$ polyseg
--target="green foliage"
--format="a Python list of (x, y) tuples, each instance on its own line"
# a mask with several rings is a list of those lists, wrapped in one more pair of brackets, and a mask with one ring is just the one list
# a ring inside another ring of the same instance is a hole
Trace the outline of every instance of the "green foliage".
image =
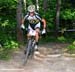
[(72, 20), (75, 19), (75, 10), (73, 11), (70, 9), (66, 9), (61, 12), (61, 17), (66, 20), (68, 19)]
[(18, 0), (0, 0), (0, 15), (10, 15), (15, 16), (16, 12), (17, 2), (16, 1)]
[(14, 8), (16, 5), (17, 0), (0, 0), (0, 5), (1, 9), (3, 7), (9, 7)]
[(67, 47), (69, 53), (72, 54), (74, 53), (75, 55), (75, 41)]
[(2, 47), (0, 49), (0, 59), (5, 60), (6, 60), (10, 59), (11, 55), (10, 57), (10, 50)]
[(73, 45), (75, 46), (75, 41), (73, 41)]
[(27, 2), (28, 5), (33, 4), (32, 0), (27, 0), (28, 4)]
[(47, 23), (47, 28), (50, 30), (54, 30), (55, 25), (55, 21), (56, 11), (56, 0), (50, 0), (52, 1), (48, 0), (48, 3), (47, 10), (48, 11), (44, 12), (43, 5), (43, 0), (41, 0), (39, 4), (40, 8), (39, 12), (42, 17), (46, 19)]
[(0, 44), (2, 44), (2, 48), (0, 48), (0, 59), (9, 59), (12, 52), (18, 48), (18, 44), (16, 36), (16, 23), (17, 25), (16, 20), (16, 10), (17, 4), (17, 0), (0, 0)]
[(15, 16), (9, 15), (10, 16), (5, 15), (7, 16), (1, 15), (0, 18), (0, 44), (2, 44), (2, 48), (0, 48), (0, 59), (9, 59), (12, 52), (18, 48), (18, 44), (16, 36), (16, 21), (14, 17)]
[(9, 42), (9, 40), (5, 42), (4, 47), (4, 48), (11, 49), (17, 49), (18, 47), (18, 43), (14, 41), (10, 40)]
[(64, 36), (61, 36), (57, 38), (59, 42), (65, 43), (67, 40)]
[(5, 42), (4, 46), (0, 48), (0, 59), (5, 60), (7, 60), (11, 58), (11, 54), (14, 53), (12, 52), (18, 49), (18, 43), (17, 43), (13, 41), (8, 41), (6, 42)]

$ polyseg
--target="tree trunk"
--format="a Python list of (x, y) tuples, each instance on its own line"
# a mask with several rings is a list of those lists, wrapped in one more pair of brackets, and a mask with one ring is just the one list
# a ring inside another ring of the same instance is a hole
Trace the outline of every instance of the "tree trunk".
[(39, 10), (39, 4), (38, 0), (36, 0), (36, 8), (38, 12)]
[(55, 30), (56, 38), (58, 36), (59, 24), (60, 11), (61, 0), (57, 0), (56, 9), (56, 32)]
[(43, 4), (44, 12), (46, 12), (47, 11), (48, 1), (49, 0), (43, 0)]
[(24, 9), (26, 12), (26, 0), (23, 0), (24, 4)]
[(22, 16), (22, 0), (18, 0), (17, 7), (17, 39), (19, 43), (22, 43), (23, 41), (23, 36), (21, 28), (20, 28)]
[(72, 8), (75, 9), (75, 0), (70, 0), (70, 1), (72, 4)]

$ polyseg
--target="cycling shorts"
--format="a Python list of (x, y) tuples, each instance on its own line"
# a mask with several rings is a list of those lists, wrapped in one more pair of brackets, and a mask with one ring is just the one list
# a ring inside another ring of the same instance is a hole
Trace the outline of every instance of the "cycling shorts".
[(40, 22), (37, 24), (29, 24), (28, 26), (28, 30), (36, 30), (34, 29), (38, 28), (40, 29), (41, 25)]

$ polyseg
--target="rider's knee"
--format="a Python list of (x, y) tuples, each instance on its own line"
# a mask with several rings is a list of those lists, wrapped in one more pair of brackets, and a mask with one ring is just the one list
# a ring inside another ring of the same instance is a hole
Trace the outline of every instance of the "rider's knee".
[(39, 33), (41, 31), (39, 30), (41, 29), (37, 28), (34, 30)]
[(40, 33), (36, 32), (36, 36), (39, 36), (39, 34)]

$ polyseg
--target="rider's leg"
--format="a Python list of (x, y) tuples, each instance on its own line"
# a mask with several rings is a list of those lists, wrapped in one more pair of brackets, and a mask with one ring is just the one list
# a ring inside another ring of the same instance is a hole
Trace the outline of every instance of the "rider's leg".
[[(27, 41), (29, 41), (30, 37), (29, 31), (28, 30), (26, 37), (27, 35)], [(24, 49), (24, 54), (26, 54), (27, 48), (27, 46), (25, 50)]]
[(29, 41), (30, 36), (29, 32), (28, 34), (27, 32), (27, 38)]
[(41, 29), (37, 28), (34, 30), (36, 31), (35, 40), (36, 43), (35, 48), (37, 51), (37, 47), (39, 39), (39, 34), (40, 30)]
[(35, 39), (37, 43), (39, 40), (39, 35), (40, 31), (38, 27), (37, 29), (35, 29), (36, 32)]

